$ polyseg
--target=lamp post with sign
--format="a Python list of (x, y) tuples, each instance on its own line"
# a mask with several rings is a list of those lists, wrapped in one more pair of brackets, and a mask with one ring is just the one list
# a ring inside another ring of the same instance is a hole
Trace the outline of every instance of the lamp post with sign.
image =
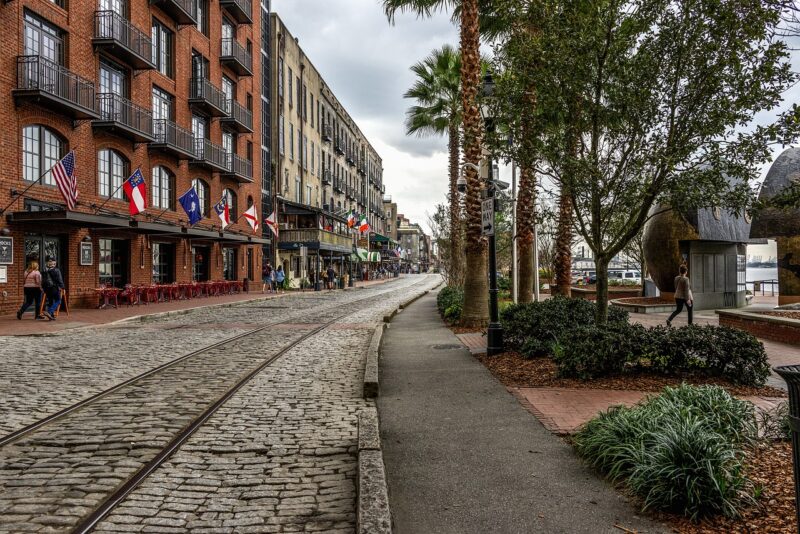
[[(496, 244), (494, 228), (494, 216), (496, 205), (496, 184), (491, 151), (487, 157), (488, 175), (486, 179), (486, 199), (482, 201), (482, 221), (483, 235), (488, 236), (489, 258), (489, 304), (490, 320), (487, 336), (487, 356), (503, 353), (503, 329), (499, 321), (498, 295), (499, 291), (497, 284)], [(491, 102), (494, 97), (495, 84), (491, 74), (487, 73), (483, 81), (481, 112), (483, 118), (486, 132), (490, 133), (494, 131), (494, 118), (492, 114)]]

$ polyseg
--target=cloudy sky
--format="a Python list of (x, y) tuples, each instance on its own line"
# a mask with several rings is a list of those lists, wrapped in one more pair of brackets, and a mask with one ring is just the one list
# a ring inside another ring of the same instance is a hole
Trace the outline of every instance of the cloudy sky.
[(410, 15), (398, 17), (394, 26), (389, 25), (378, 0), (273, 0), (272, 9), (280, 16), (294, 36), (299, 38), (301, 46), (383, 159), (385, 191), (398, 203), (399, 212), (427, 227), (426, 213), (432, 213), (436, 203), (444, 202), (447, 186), (446, 139), (406, 137), (403, 123), (405, 111), (411, 103), (402, 96), (414, 81), (410, 66), (446, 43), (458, 45), (458, 33), (446, 13), (421, 21)]
[[(447, 13), (440, 13), (429, 19), (419, 20), (413, 15), (398, 16), (394, 27), (388, 24), (379, 0), (273, 0), (272, 8), (284, 21), (329, 85), (382, 157), (385, 169), (384, 177), (387, 193), (397, 202), (401, 213), (427, 227), (427, 213), (432, 213), (436, 204), (444, 202), (447, 185), (446, 139), (406, 137), (403, 124), (405, 111), (411, 102), (401, 97), (414, 80), (409, 67), (446, 43), (458, 46), (458, 33)], [(782, 109), (800, 98), (800, 87), (795, 87), (786, 96)], [(773, 245), (769, 247), (754, 247), (751, 253), (769, 255), (775, 254)], [(758, 123), (770, 123), (776, 113), (761, 113), (755, 118)], [(795, 69), (800, 68), (800, 61), (796, 53), (793, 62)], [(505, 169), (501, 173), (506, 180), (509, 172)], [(776, 147), (775, 156), (782, 150)]]

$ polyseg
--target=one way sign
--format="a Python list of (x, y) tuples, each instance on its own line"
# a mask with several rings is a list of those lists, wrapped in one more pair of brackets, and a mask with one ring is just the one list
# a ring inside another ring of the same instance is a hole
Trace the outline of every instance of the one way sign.
[(482, 235), (486, 236), (490, 236), (494, 235), (494, 198), (490, 198), (482, 201), (481, 206)]

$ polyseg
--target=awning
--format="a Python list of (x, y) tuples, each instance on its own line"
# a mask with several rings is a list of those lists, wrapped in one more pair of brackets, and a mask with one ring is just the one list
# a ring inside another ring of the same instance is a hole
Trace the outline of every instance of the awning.
[(383, 243), (392, 241), (391, 238), (382, 235), (377, 233), (375, 233), (370, 235), (370, 241), (373, 242)]
[(7, 215), (7, 221), (15, 223), (55, 223), (86, 228), (128, 228), (130, 221), (129, 217), (117, 216), (101, 214), (93, 214), (64, 210), (48, 210), (46, 211), (20, 211), (11, 213)]
[(381, 262), (380, 252), (370, 252), (366, 250), (361, 248), (356, 248), (356, 254), (359, 260), (359, 261), (370, 262)]

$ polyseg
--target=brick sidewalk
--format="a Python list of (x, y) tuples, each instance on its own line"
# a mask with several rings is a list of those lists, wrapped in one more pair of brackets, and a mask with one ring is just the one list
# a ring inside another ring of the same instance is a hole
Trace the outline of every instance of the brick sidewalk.
[[(632, 406), (649, 394), (639, 391), (560, 388), (546, 388), (507, 388), (524, 407), (534, 414), (544, 427), (554, 433), (562, 435), (574, 433), (581, 425), (612, 406), (619, 405)], [(742, 397), (751, 402), (759, 409), (767, 409), (773, 407), (785, 399), (762, 397)]]
[(457, 334), (456, 336), (470, 351), (472, 355), (485, 354), (487, 349), (487, 339), (484, 333), (477, 332), (479, 333), (473, 333)]
[[(56, 321), (34, 320), (30, 312), (20, 321), (13, 315), (0, 316), (0, 336), (28, 335), (52, 333), (82, 327), (107, 324), (137, 316), (215, 306), (225, 306), (250, 301), (277, 298), (283, 295), (263, 294), (259, 290), (246, 293), (213, 297), (207, 297), (131, 306), (122, 303), (118, 308), (95, 309), (79, 308), (71, 308), (69, 316), (62, 312)], [(393, 279), (386, 279), (363, 282), (354, 282), (354, 288), (365, 287), (383, 284)], [(295, 291), (290, 294), (300, 293)]]

